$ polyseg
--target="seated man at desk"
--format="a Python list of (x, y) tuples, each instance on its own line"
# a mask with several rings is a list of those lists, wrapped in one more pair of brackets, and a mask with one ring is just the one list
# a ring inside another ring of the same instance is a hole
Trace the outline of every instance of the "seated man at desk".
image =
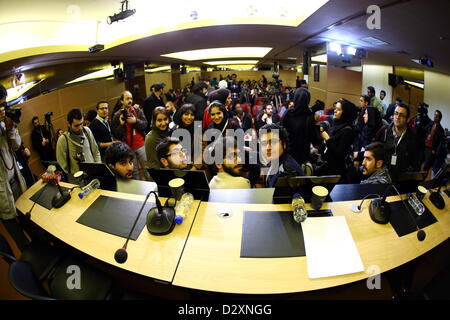
[(242, 189), (251, 188), (250, 181), (242, 176), (242, 172), (241, 171), (243, 167), (241, 158), (234, 138), (230, 136), (226, 136), (215, 145), (214, 150), (217, 152), (222, 147), (222, 160), (217, 161), (214, 165), (218, 169), (218, 173), (211, 180), (209, 184), (210, 189)]
[(287, 176), (303, 176), (305, 175), (302, 169), (295, 159), (287, 152), (287, 145), (288, 135), (286, 129), (279, 125), (275, 124), (267, 124), (260, 128), (260, 136), (261, 150), (263, 154), (270, 162), (269, 172), (266, 178), (266, 186), (269, 188), (274, 188), (278, 177)]
[(133, 172), (134, 166), (133, 162), (135, 154), (127, 144), (123, 142), (117, 142), (112, 144), (106, 149), (105, 154), (105, 163), (116, 175), (126, 179), (133, 179)]
[(163, 166), (164, 168), (173, 169), (182, 169), (180, 170), (190, 169), (186, 155), (185, 151), (182, 146), (178, 138), (170, 137), (166, 137), (157, 145), (156, 150), (157, 157)]
[(362, 165), (363, 167), (363, 175), (368, 178), (365, 180), (361, 181), (361, 184), (391, 184), (392, 182), (388, 169), (384, 165), (384, 145), (379, 142), (375, 142), (370, 144), (365, 147), (364, 157)]

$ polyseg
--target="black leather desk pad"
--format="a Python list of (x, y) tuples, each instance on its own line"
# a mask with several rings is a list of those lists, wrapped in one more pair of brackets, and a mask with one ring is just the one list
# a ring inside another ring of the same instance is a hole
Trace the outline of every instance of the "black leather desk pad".
[[(132, 227), (142, 205), (142, 201), (129, 200), (103, 196), (99, 196), (80, 217), (77, 221), (79, 223), (94, 229), (118, 236), (126, 238), (131, 230)], [(133, 232), (130, 238), (132, 240), (136, 240), (139, 236), (146, 223), (147, 212), (156, 205), (148, 201), (144, 208)]]
[[(53, 209), (52, 200), (54, 197), (59, 191), (57, 186), (53, 184), (49, 183), (41, 188), (31, 197), (30, 198), (31, 201), (35, 202), (43, 207), (44, 207), (49, 210)], [(69, 190), (69, 188), (64, 187), (60, 187), (64, 190)], [(45, 188), (45, 190), (42, 189)]]
[(401, 237), (410, 233), (417, 231), (417, 225), (421, 229), (430, 225), (438, 221), (436, 219), (427, 207), (425, 205), (425, 212), (420, 216), (417, 215), (414, 210), (405, 199), (405, 203), (408, 207), (411, 213), (408, 212), (404, 206), (401, 201), (390, 202), (389, 204), (391, 212), (390, 223), (396, 232), (399, 237)]
[(301, 224), (295, 222), (292, 215), (292, 211), (271, 211), (267, 212), (263, 211), (244, 211), (244, 218), (242, 230), (241, 257), (249, 257), (253, 258), (264, 257), (292, 257), (305, 256), (305, 248)]

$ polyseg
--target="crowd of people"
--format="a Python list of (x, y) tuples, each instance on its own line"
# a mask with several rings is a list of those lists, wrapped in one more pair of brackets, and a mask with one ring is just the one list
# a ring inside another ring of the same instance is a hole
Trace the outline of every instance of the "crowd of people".
[[(384, 103), (385, 92), (381, 90), (379, 99), (373, 87), (367, 87), (367, 94), (362, 94), (357, 105), (342, 97), (330, 107), (317, 100), (311, 107), (311, 96), (306, 81), (297, 78), (296, 88), (283, 87), (280, 80), (269, 82), (265, 77), (259, 81), (237, 81), (237, 74), (224, 78), (193, 82), (184, 91), (170, 89), (166, 94), (164, 82), (151, 85), (151, 95), (139, 105), (134, 103), (132, 92), (124, 90), (113, 109), (106, 100), (97, 102), (96, 109), (83, 114), (77, 107), (67, 113), (67, 131), (58, 129), (56, 135), (46, 126), (41, 125), (37, 116), (33, 117), (32, 147), (39, 153), (41, 161), (57, 161), (67, 177), (68, 182), (77, 183), (74, 175), (79, 169), (79, 162), (104, 162), (117, 176), (127, 179), (152, 180), (146, 168), (165, 169), (204, 170), (210, 181), (210, 188), (234, 188), (275, 187), (278, 177), (310, 175), (340, 175), (340, 183), (394, 183), (405, 171), (428, 171), (431, 176), (445, 161), (448, 151), (446, 134), (441, 125), (442, 113), (436, 110), (432, 121), (427, 115), (429, 106), (424, 103), (419, 104), (416, 117), (411, 117), (411, 109), (398, 98), (391, 104)], [(0, 172), (5, 193), (1, 213), (2, 221), (14, 221), (14, 200), (28, 186), (15, 160), (17, 151), (25, 152), (16, 125), (5, 114), (6, 89), (0, 87), (2, 163)], [(5, 225), (14, 232), (14, 222)]]

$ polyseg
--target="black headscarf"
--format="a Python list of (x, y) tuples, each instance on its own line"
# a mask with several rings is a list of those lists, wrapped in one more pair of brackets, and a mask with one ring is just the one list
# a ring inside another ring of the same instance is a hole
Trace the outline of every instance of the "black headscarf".
[(223, 115), (223, 119), (220, 124), (217, 124), (213, 121), (212, 120), (208, 128), (214, 128), (220, 130), (218, 131), (222, 131), (223, 130), (225, 125), (227, 125), (228, 119), (229, 119), (228, 112), (225, 107), (221, 102), (216, 100), (216, 101), (211, 102), (211, 103), (208, 108), (209, 113), (211, 116), (211, 111), (212, 107), (217, 107), (222, 111)]
[(352, 129), (353, 127), (353, 123), (355, 120), (357, 116), (357, 107), (351, 102), (345, 99), (341, 99), (337, 102), (341, 103), (342, 109), (342, 114), (340, 118), (338, 119), (333, 119), (333, 124), (331, 128), (330, 129), (330, 135), (334, 135), (335, 134), (339, 131), (349, 125)]
[(192, 104), (185, 104), (179, 108), (176, 112), (173, 118), (174, 123), (179, 127), (177, 128), (182, 128), (188, 130), (193, 136), (194, 130), (194, 122), (187, 126), (183, 123), (182, 119), (182, 115), (184, 115), (187, 111), (191, 111), (193, 112), (195, 118), (195, 109)]
[(310, 96), (311, 98), (310, 93), (306, 88), (300, 87), (301, 88), (297, 88), (294, 94), (294, 107), (288, 111), (291, 115), (297, 116), (303, 114), (308, 115), (312, 114), (309, 108)]
[(371, 141), (374, 137), (379, 128), (381, 127), (383, 123), (382, 122), (381, 115), (378, 109), (374, 107), (368, 107), (366, 110), (368, 114), (368, 121), (363, 128), (362, 133), (363, 139), (366, 143)]

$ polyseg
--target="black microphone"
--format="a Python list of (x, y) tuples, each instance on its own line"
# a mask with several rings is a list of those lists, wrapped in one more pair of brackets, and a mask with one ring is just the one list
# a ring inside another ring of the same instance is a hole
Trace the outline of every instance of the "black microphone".
[(445, 202), (441, 194), (440, 193), (443, 183), (441, 183), (437, 191), (433, 191), (431, 192), (429, 197), (430, 201), (436, 208), (441, 210), (445, 208)]
[(389, 192), (393, 186), (394, 185), (389, 185), (385, 191), (383, 197), (381, 198), (373, 199), (370, 204), (369, 209), (369, 213), (372, 220), (377, 223), (381, 224), (385, 224), (389, 222), (390, 216), (390, 209), (389, 205), (385, 201)]
[(126, 262), (128, 255), (126, 251), (128, 242), (129, 241), (133, 231), (139, 219), (145, 205), (151, 193), (152, 195), (152, 192), (155, 196), (157, 210), (162, 212), (162, 209), (161, 204), (157, 196), (156, 192), (152, 191), (150, 191), (146, 196), (146, 197), (135, 220), (133, 225), (127, 238), (125, 243), (122, 248), (118, 249), (115, 253), (114, 258), (117, 263), (122, 263)]

